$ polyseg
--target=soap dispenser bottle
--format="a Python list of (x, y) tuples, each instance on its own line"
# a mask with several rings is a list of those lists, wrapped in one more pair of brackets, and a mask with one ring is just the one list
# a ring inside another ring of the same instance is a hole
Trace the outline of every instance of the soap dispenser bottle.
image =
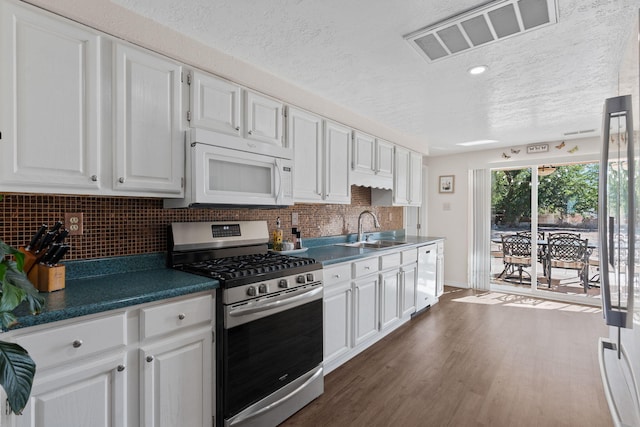
[(277, 217), (276, 222), (276, 227), (274, 231), (273, 232), (272, 241), (273, 239), (273, 249), (276, 251), (281, 251), (282, 249), (283, 235), (283, 231), (281, 227), (281, 224), (280, 217)]

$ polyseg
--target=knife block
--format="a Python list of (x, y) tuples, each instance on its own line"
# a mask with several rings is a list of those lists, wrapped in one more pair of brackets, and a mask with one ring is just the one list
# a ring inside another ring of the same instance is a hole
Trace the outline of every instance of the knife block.
[(37, 271), (37, 284), (36, 288), (41, 292), (50, 292), (66, 288), (65, 287), (65, 265), (60, 265), (50, 266), (42, 264), (38, 264), (36, 268), (33, 269)]
[[(23, 271), (29, 276), (29, 272), (37, 270), (33, 268), (37, 261), (37, 257), (32, 252), (28, 251), (23, 247), (18, 247), (18, 251), (24, 254), (24, 260)], [(30, 276), (29, 279), (34, 284), (36, 283)], [(38, 280), (37, 279), (37, 275), (33, 276)]]

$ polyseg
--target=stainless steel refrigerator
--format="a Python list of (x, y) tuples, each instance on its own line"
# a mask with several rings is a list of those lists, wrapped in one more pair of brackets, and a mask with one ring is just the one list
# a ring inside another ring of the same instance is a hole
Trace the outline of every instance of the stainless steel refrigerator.
[(601, 292), (604, 317), (610, 331), (609, 336), (600, 339), (598, 351), (603, 384), (614, 424), (618, 426), (640, 426), (640, 393), (638, 388), (640, 380), (640, 312), (640, 211), (638, 207), (640, 199), (640, 186), (638, 157), (639, 153), (637, 137), (634, 133), (632, 100), (640, 94), (626, 95), (605, 100), (603, 126), (602, 157), (600, 165), (599, 212), (599, 249)]

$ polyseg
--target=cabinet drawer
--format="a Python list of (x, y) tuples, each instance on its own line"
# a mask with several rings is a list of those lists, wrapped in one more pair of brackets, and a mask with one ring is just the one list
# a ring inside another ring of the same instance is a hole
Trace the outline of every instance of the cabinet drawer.
[(382, 270), (394, 267), (399, 267), (401, 263), (401, 252), (396, 252), (394, 253), (388, 254), (380, 256), (380, 269)]
[(45, 329), (35, 333), (16, 337), (15, 341), (27, 350), (36, 363), (39, 370), (56, 365), (73, 361), (80, 358), (126, 346), (126, 318), (124, 313), (118, 315), (86, 321), (82, 321), (62, 327)]
[(378, 271), (378, 265), (379, 261), (377, 256), (376, 258), (371, 258), (359, 261), (353, 263), (353, 277), (356, 278), (370, 274)]
[(337, 283), (350, 280), (351, 276), (351, 263), (347, 263), (345, 264), (337, 265), (329, 268), (325, 268), (323, 272), (324, 286), (330, 286)]
[(408, 250), (402, 251), (402, 264), (405, 264), (417, 262), (417, 249), (410, 249), (412, 250)]
[(211, 322), (212, 318), (212, 295), (204, 295), (204, 296), (192, 298), (185, 300), (162, 304), (147, 308), (141, 310), (140, 317), (141, 338), (143, 339), (174, 332), (200, 323)]

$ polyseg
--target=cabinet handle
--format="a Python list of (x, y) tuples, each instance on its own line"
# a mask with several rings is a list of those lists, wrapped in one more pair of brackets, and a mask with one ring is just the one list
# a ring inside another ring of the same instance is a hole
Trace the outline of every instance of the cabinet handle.
[(122, 184), (125, 182), (125, 178), (123, 177), (119, 177), (118, 182)]
[(364, 266), (365, 271), (366, 270), (370, 270), (370, 266)]
[(239, 125), (238, 127), (237, 125), (235, 128), (236, 131), (239, 131), (240, 129)]
[(183, 313), (181, 313), (178, 315), (178, 319), (180, 320), (184, 320), (186, 317), (187, 316)]
[(97, 175), (91, 175), (90, 179), (92, 180), (90, 181), (96, 182), (98, 179)]
[(152, 362), (154, 359), (154, 357), (150, 355), (146, 357), (146, 361), (148, 362)]
[(82, 340), (74, 340), (72, 344), (72, 345), (74, 348), (78, 348), (82, 346), (83, 342)]
[(333, 278), (334, 276), (334, 278), (339, 279), (341, 277), (340, 274), (334, 274)]
[(118, 365), (116, 369), (117, 369), (118, 372), (121, 372), (125, 370), (125, 366), (123, 365)]
[(252, 135), (253, 131), (252, 133), (252, 130), (249, 130), (247, 133), (250, 135)]

